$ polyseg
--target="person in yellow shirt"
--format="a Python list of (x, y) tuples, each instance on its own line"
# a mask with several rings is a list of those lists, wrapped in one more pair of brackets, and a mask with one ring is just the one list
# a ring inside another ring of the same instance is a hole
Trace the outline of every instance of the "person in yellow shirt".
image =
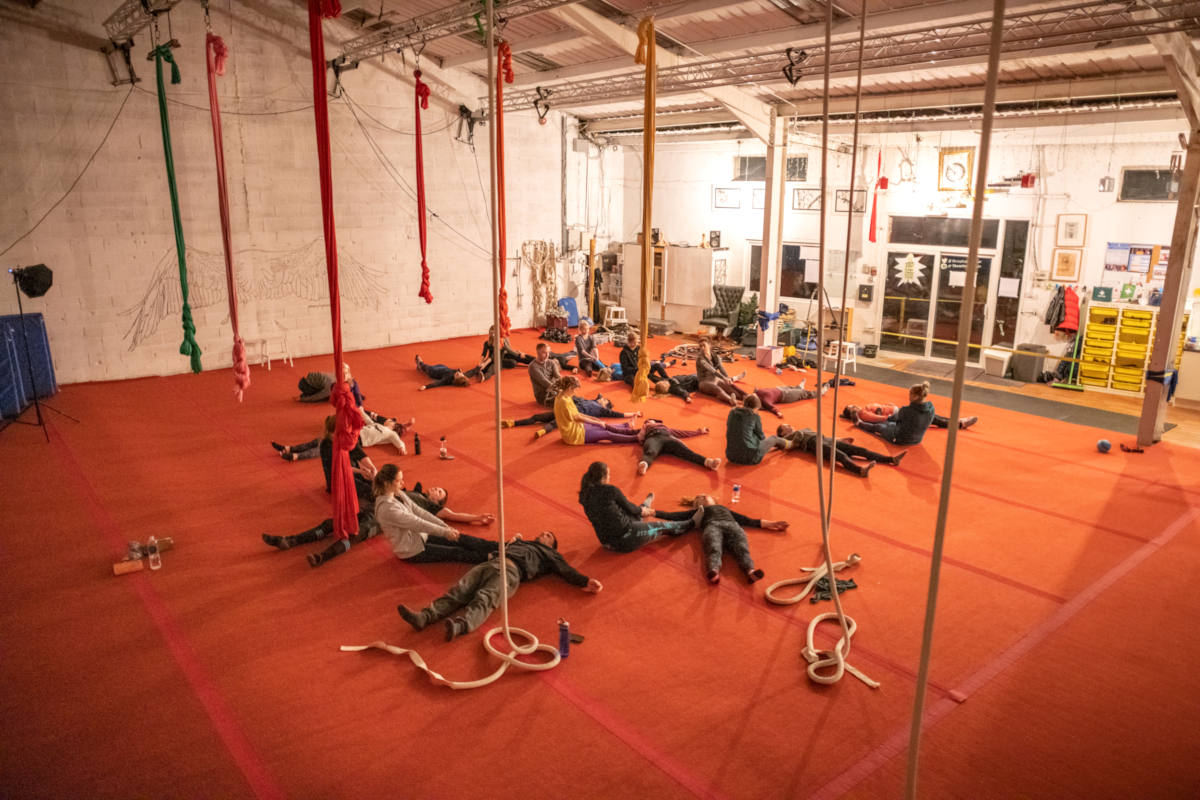
[(564, 443), (571, 445), (578, 445), (600, 443), (639, 443), (639, 432), (626, 423), (615, 425), (606, 424), (597, 418), (580, 413), (573, 399), (574, 393), (580, 386), (579, 380), (573, 376), (563, 376), (559, 381), (559, 389), (554, 402), (555, 420)]

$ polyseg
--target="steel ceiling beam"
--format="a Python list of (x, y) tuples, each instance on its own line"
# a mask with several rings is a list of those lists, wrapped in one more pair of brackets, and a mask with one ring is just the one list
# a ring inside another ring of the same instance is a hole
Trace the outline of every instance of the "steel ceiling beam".
[(132, 37), (151, 23), (154, 15), (170, 11), (181, 0), (126, 0), (103, 23), (107, 36), (114, 44), (119, 45), (131, 42)]

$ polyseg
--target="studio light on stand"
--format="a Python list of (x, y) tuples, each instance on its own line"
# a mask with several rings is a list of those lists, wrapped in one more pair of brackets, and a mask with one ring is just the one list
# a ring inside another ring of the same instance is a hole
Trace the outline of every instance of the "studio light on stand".
[(8, 269), (13, 278), (13, 283), (18, 303), (18, 312), (24, 345), (26, 366), (30, 383), (37, 419), (36, 423), (23, 421), (19, 419), (13, 421), (22, 424), (37, 425), (41, 427), (48, 443), (49, 437), (42, 412), (43, 406), (75, 422), (79, 420), (47, 404), (40, 403), (38, 393), (29, 339), (29, 332), (25, 324), (21, 295), (24, 294), (32, 299), (43, 296), (53, 285), (53, 272), (42, 263), (28, 267)]

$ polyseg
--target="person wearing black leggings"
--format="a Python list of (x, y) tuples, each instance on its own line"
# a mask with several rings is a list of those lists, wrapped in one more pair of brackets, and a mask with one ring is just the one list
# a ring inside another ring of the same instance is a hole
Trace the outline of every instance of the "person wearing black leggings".
[(657, 514), (649, 504), (653, 496), (648, 496), (646, 505), (638, 506), (630, 502), (618, 488), (608, 483), (609, 471), (605, 462), (592, 462), (581, 481), (579, 500), (602, 546), (615, 552), (628, 553), (656, 540), (665, 534), (678, 535), (692, 527), (692, 519), (673, 521), (646, 521)]
[(694, 452), (683, 443), (681, 439), (707, 434), (710, 429), (706, 427), (693, 430), (668, 428), (661, 420), (650, 419), (642, 427), (643, 445), (643, 453), (637, 467), (638, 475), (645, 474), (660, 454), (671, 455), (688, 462), (714, 470), (718, 469), (722, 462), (720, 458), (706, 457)]
[[(836, 458), (837, 463), (850, 473), (859, 477), (866, 477), (873, 466), (877, 463), (895, 466), (900, 464), (907, 451), (902, 452), (896, 456), (874, 452), (866, 448), (852, 444), (852, 439), (838, 439), (835, 453), (832, 438), (824, 435), (822, 445), (824, 459)], [(808, 428), (797, 430), (785, 423), (778, 426), (776, 435), (788, 441), (788, 450), (798, 450), (815, 456), (817, 444), (817, 433)], [(855, 458), (866, 460), (865, 464), (856, 463)]]
[(764, 576), (763, 569), (756, 568), (751, 557), (744, 527), (755, 527), (767, 530), (784, 531), (788, 526), (787, 521), (773, 521), (747, 517), (715, 502), (714, 498), (708, 495), (699, 495), (684, 502), (693, 508), (689, 510), (676, 512), (662, 512), (660, 516), (674, 520), (692, 519), (700, 529), (704, 554), (704, 564), (707, 580), (713, 584), (719, 583), (723, 553), (728, 552), (743, 571), (751, 584)]

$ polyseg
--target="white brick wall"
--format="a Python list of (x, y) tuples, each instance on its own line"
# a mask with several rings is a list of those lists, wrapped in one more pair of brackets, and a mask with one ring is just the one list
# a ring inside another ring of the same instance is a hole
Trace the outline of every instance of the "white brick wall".
[[(34, 232), (5, 255), (4, 266), (44, 262), (55, 271), (55, 286), (44, 298), (26, 302), (26, 310), (45, 313), (60, 383), (185, 372), (189, 363), (178, 352), (181, 333), (173, 234), (156, 105), (148, 33), (141, 34), (134, 48), (134, 66), (141, 80), (106, 143), (71, 195)], [(313, 111), (267, 115), (312, 103), (305, 11), (295, 3), (271, 0), (249, 6), (237, 5), (232, 20), (222, 8), (213, 8), (213, 26), (232, 49), (226, 76), (219, 80), (243, 337), (285, 328), (293, 356), (330, 351)], [(483, 332), (491, 319), (490, 237), (487, 207), (488, 163), (486, 127), (476, 128), (477, 157), (455, 138), (454, 106), (435, 100), (423, 115), (424, 137), (427, 203), (440, 217), (429, 221), (428, 252), (435, 303), (427, 306), (417, 295), (420, 283), (416, 204), (375, 156), (344, 100), (330, 99), (335, 208), (343, 290), (343, 337), (348, 350)], [(23, 19), (0, 27), (8, 83), (0, 90), (0, 186), (0, 249), (28, 230), (66, 190), (102, 137), (129, 88), (111, 86), (102, 54), (48, 40), (46, 29), (63, 27), (100, 37), (111, 4), (64, 0), (13, 14)], [(171, 126), (191, 284), (191, 299), (206, 369), (230, 365), (232, 339), (226, 303), (199, 4), (185, 3), (171, 19), (184, 83), (167, 87), (170, 104)], [(561, 242), (560, 117), (553, 113), (543, 127), (531, 111), (506, 116), (509, 250), (530, 238)], [(342, 75), (352, 99), (392, 129), (413, 131), (412, 73), (391, 56)], [(414, 187), (414, 138), (363, 120), (403, 183)], [(485, 87), (468, 75), (444, 76), (473, 106)], [(327, 58), (347, 34), (337, 23), (326, 23)], [(515, 325), (531, 324), (527, 270), (524, 309), (512, 308)], [(168, 314), (152, 301), (164, 277), (173, 308)], [(0, 313), (16, 313), (13, 294), (0, 291)], [(129, 331), (141, 311), (144, 335), (135, 343)], [(376, 272), (357, 293), (352, 289), (363, 268)]]

